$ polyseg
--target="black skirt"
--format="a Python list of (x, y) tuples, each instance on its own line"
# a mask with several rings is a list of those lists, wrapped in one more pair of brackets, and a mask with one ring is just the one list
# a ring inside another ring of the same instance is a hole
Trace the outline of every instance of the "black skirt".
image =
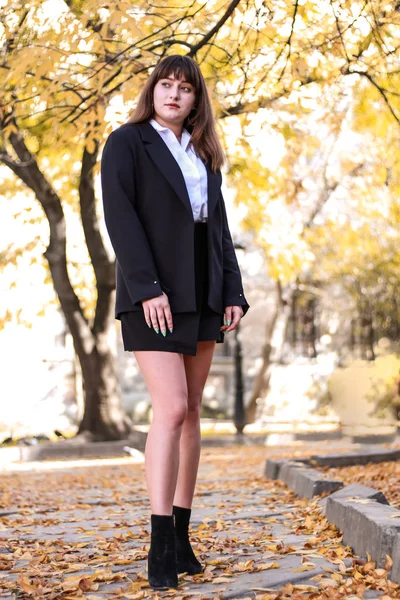
[(196, 312), (172, 313), (173, 323), (173, 334), (168, 329), (165, 338), (160, 331), (157, 335), (153, 327), (149, 328), (145, 320), (143, 310), (139, 312), (132, 311), (121, 314), (121, 328), (124, 350), (129, 351), (144, 350), (174, 352), (195, 356), (198, 341), (214, 340), (218, 343), (224, 343), (224, 332), (219, 331), (224, 322), (224, 315), (215, 312), (208, 305), (207, 300), (209, 283), (208, 274), (207, 222), (197, 222), (194, 228), (195, 284), (196, 282)]

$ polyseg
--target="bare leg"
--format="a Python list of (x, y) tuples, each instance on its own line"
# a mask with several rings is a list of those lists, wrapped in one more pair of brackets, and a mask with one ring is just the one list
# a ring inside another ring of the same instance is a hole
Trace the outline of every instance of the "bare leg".
[(199, 462), (201, 442), (200, 427), (200, 417), (202, 394), (209, 372), (216, 342), (212, 341), (198, 342), (196, 356), (183, 355), (188, 393), (188, 410), (183, 425), (180, 441), (180, 459), (177, 483), (173, 504), (180, 507), (190, 508), (192, 504)]
[(188, 397), (184, 364), (182, 354), (158, 351), (135, 351), (134, 354), (144, 378), (151, 397), (153, 412), (153, 418), (146, 442), (145, 455), (146, 478), (152, 513), (159, 515), (172, 515), (172, 508), (179, 467), (179, 445), (183, 424), (187, 415)]

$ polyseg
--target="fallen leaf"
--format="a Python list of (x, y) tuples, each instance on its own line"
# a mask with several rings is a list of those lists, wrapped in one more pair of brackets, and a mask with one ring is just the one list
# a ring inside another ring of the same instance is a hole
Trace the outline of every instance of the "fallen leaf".
[(97, 591), (100, 584), (93, 582), (90, 578), (86, 577), (85, 577), (80, 580), (78, 585), (80, 590), (85, 591), (83, 592), (92, 591)]
[(386, 571), (390, 571), (392, 567), (393, 563), (393, 562), (392, 558), (388, 555), (386, 553), (386, 558), (385, 565), (384, 567)]
[(263, 570), (276, 569), (280, 568), (280, 565), (276, 562), (272, 562), (268, 563), (261, 563), (256, 566), (256, 570), (259, 571)]
[(247, 561), (243, 561), (239, 562), (232, 567), (232, 571), (240, 571), (238, 572), (249, 571), (253, 567), (255, 560), (251, 559)]
[(299, 572), (312, 570), (316, 568), (316, 566), (314, 563), (308, 562), (304, 562), (302, 566), (293, 570), (293, 572)]
[(320, 587), (325, 588), (332, 587), (336, 587), (338, 586), (338, 582), (333, 579), (324, 579), (320, 581)]

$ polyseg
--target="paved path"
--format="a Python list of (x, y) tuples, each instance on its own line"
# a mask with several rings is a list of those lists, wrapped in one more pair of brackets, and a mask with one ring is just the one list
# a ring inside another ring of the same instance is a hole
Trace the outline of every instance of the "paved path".
[[(199, 598), (261, 598), (270, 588), (279, 589), (286, 585), (288, 590), (305, 594), (336, 583), (352, 562), (352, 555), (341, 544), (337, 532), (319, 513), (317, 505), (298, 500), (279, 482), (266, 480), (262, 475), (267, 449), (262, 447), (248, 448), (203, 449), (192, 519), (192, 540), (197, 556), (207, 568), (203, 574), (193, 577), (181, 575), (179, 589), (155, 593), (147, 585), (146, 562), (149, 539), (149, 522), (150, 508), (145, 487), (144, 464), (135, 464), (131, 458), (111, 460), (107, 466), (96, 460), (91, 466), (73, 467), (68, 463), (57, 469), (0, 474), (1, 497), (0, 560), (0, 599), (33, 598), (61, 600), (84, 598), (88, 600), (117, 599), (137, 600), (148, 597)], [(378, 592), (364, 592), (363, 598), (379, 598)], [(349, 588), (349, 597), (355, 592)]]

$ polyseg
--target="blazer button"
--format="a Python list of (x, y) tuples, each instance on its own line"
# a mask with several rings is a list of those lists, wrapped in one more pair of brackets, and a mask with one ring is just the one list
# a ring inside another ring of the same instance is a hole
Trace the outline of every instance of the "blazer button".
[(156, 280), (152, 283), (157, 284), (158, 282)]

